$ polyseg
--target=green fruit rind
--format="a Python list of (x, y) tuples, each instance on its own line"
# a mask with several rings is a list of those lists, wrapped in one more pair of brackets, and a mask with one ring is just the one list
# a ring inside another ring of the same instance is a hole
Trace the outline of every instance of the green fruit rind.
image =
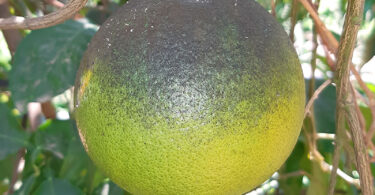
[[(167, 5), (159, 5), (160, 1), (139, 0), (131, 2), (104, 23), (101, 30), (95, 36), (84, 57), (76, 80), (75, 94), (77, 123), (82, 141), (90, 157), (115, 183), (134, 194), (242, 194), (262, 183), (278, 169), (289, 155), (295, 144), (301, 128), (305, 101), (303, 76), (297, 56), (284, 31), (270, 15), (253, 1), (238, 1), (238, 8), (227, 7), (235, 1), (218, 0), (213, 3), (213, 7), (223, 4), (223, 10), (212, 13), (217, 19), (213, 21), (209, 19), (211, 8), (202, 8), (186, 0), (167, 0)], [(188, 17), (181, 27), (178, 18), (186, 15), (189, 11), (198, 10), (199, 19), (192, 23)], [(170, 8), (181, 9), (162, 14), (161, 10)], [(142, 11), (148, 8), (148, 14), (132, 12), (135, 8)], [(250, 17), (253, 21), (244, 23)], [(175, 6), (182, 2), (183, 7)]]

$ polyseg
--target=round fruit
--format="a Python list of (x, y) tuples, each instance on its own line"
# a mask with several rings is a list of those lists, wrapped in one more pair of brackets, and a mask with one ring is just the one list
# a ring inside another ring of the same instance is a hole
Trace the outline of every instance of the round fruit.
[(245, 193), (263, 182), (279, 168), (291, 152), (296, 142), (302, 123), (305, 97), (303, 76), (297, 56), (283, 28), (258, 4), (251, 0), (131, 0), (108, 19), (102, 26), (91, 42), (83, 58), (75, 85), (76, 117), (82, 141), (90, 157), (115, 183), (134, 194), (238, 194)]

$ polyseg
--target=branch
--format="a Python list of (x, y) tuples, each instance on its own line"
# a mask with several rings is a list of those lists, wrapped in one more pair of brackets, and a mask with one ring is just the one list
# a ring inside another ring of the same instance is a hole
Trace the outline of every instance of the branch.
[(57, 8), (61, 8), (64, 7), (64, 4), (61, 2), (57, 0), (45, 0), (45, 2)]
[(47, 101), (47, 102), (40, 103), (41, 105), (41, 110), (44, 116), (48, 119), (56, 119), (56, 111), (51, 101)]
[(335, 134), (323, 133), (318, 133), (317, 136), (318, 139), (333, 140), (335, 140), (336, 135)]
[(22, 161), (23, 160), (26, 153), (26, 149), (24, 148), (22, 148), (17, 152), (16, 157), (16, 161), (15, 159), (13, 166), (14, 164), (12, 171), (12, 177), (9, 186), (8, 191), (3, 194), (5, 195), (10, 195), (14, 193), (14, 186), (16, 183), (20, 174), (19, 166)]
[[(354, 100), (354, 96), (349, 79), (349, 75), (354, 47), (362, 18), (364, 6), (364, 0), (355, 0), (351, 1), (348, 1), (348, 6), (344, 25), (344, 29), (337, 53), (336, 77), (337, 91), (336, 90), (337, 98), (337, 108), (336, 106), (337, 119), (336, 123), (337, 131), (343, 131), (345, 128), (345, 122), (344, 117), (347, 119), (349, 127), (351, 131), (354, 144), (354, 148), (356, 156), (357, 166), (358, 172), (359, 170), (361, 188), (364, 195), (373, 195), (373, 186), (371, 171), (369, 165), (369, 160), (364, 142), (364, 137), (360, 127), (358, 116), (355, 110)], [(335, 170), (331, 171), (335, 173)]]
[[(339, 49), (338, 47), (338, 43), (330, 31), (328, 31), (323, 22), (319, 18), (318, 14), (306, 0), (299, 0), (304, 6), (310, 14), (313, 19), (318, 31), (318, 32), (327, 48), (331, 52), (335, 54), (338, 48), (338, 65), (345, 67), (344, 71), (341, 70), (341, 78), (345, 78), (342, 80), (347, 87), (349, 80), (348, 78), (349, 74), (348, 68), (356, 75), (357, 72), (351, 62), (352, 54), (354, 48), (354, 44), (362, 17), (363, 11), (363, 1), (353, 0), (355, 1), (349, 1), (348, 10), (345, 20), (344, 31)], [(343, 109), (349, 122), (349, 126), (353, 135), (354, 146), (356, 153), (356, 158), (361, 179), (361, 185), (364, 194), (372, 194), (372, 176), (370, 175), (367, 152), (363, 142), (364, 137), (360, 129), (357, 112), (356, 114), (353, 102), (353, 92), (347, 93), (348, 88), (346, 87), (346, 94), (339, 91), (337, 93), (342, 93), (340, 98), (346, 97), (343, 100), (337, 99), (343, 102), (338, 103), (343, 105)], [(371, 128), (375, 128), (375, 124), (374, 122)], [(333, 71), (336, 68), (331, 66)], [(360, 76), (358, 80), (361, 80)], [(344, 53), (346, 54), (339, 54)]]
[[(2, 30), (3, 35), (8, 47), (10, 54), (13, 56), (19, 43), (20, 43), (23, 37), (22, 37), (21, 33), (17, 30)], [(4, 2), (0, 2), (0, 18), (5, 18), (10, 17), (12, 16), (9, 10), (9, 5), (7, 1), (5, 0)], [(0, 82), (0, 83), (4, 83), (2, 82)]]
[(372, 117), (372, 122), (368, 131), (366, 138), (367, 138), (366, 142), (368, 143), (371, 142), (373, 136), (375, 132), (375, 97), (374, 95), (365, 83), (361, 78), (359, 73), (356, 70), (353, 74), (358, 82), (358, 83), (364, 91), (369, 100), (368, 104), (369, 104), (368, 106), (370, 109)]
[(319, 87), (314, 93), (310, 99), (308, 103), (305, 108), (304, 119), (309, 113), (311, 108), (314, 102), (318, 97), (321, 92), (330, 84), (331, 84), (331, 80), (329, 80), (331, 79), (327, 80), (321, 85)]
[[(324, 158), (317, 150), (313, 150), (310, 154), (310, 159), (315, 161), (320, 164), (321, 169), (325, 172), (332, 172), (333, 168), (334, 167), (326, 162), (325, 162)], [(360, 188), (360, 181), (357, 179), (353, 178), (340, 169), (338, 168), (336, 172), (338, 176), (342, 178), (342, 179), (358, 188)]]
[[(337, 175), (339, 176), (347, 182), (352, 184), (356, 186), (356, 187), (360, 187), (360, 181), (357, 179), (355, 179), (348, 175), (340, 169), (337, 169)], [(320, 165), (322, 166), (323, 170), (326, 170), (326, 172), (332, 171), (333, 169), (333, 167), (324, 161), (322, 161)]]
[[(337, 169), (337, 175), (339, 176), (347, 182), (352, 184), (356, 186), (356, 187), (360, 187), (360, 181), (357, 179), (355, 179), (348, 175), (340, 169)], [(332, 165), (330, 165), (324, 161), (320, 162), (320, 164), (323, 170), (327, 172), (332, 171), (333, 169)]]
[[(313, 20), (316, 25), (318, 33), (321, 35), (322, 40), (332, 53), (336, 53), (336, 51), (338, 47), (338, 43), (334, 36), (333, 35), (326, 27), (322, 21), (320, 19), (316, 11), (310, 3), (306, 0), (299, 0), (300, 2), (306, 9), (309, 13)], [(322, 36), (322, 34), (326, 35), (327, 36)]]
[(276, 16), (276, 2), (275, 1), (277, 0), (271, 0), (271, 13), (275, 18)]
[(344, 115), (338, 112), (336, 112), (336, 134), (335, 145), (333, 153), (332, 164), (330, 179), (329, 184), (328, 194), (330, 195), (334, 195), (334, 193), (336, 182), (337, 172), (339, 164), (340, 156), (340, 152), (343, 145), (343, 135), (345, 132), (345, 120)]
[(64, 7), (56, 11), (51, 13), (44, 16), (33, 18), (27, 18), (18, 16), (14, 16), (9, 18), (0, 18), (0, 29), (37, 29), (44, 28), (55, 25), (61, 23), (70, 18), (77, 12), (82, 8), (84, 7), (87, 1), (88, 0), (70, 0)]
[(291, 23), (290, 27), (289, 36), (291, 40), (292, 43), (294, 43), (294, 31), (297, 20), (297, 16), (298, 6), (297, 0), (293, 0), (292, 4), (291, 13), (290, 19), (291, 17), (291, 22), (289, 23)]

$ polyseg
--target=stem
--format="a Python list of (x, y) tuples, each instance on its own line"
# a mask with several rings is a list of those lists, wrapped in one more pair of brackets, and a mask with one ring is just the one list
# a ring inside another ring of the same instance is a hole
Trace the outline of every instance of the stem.
[(323, 84), (319, 86), (317, 90), (315, 90), (305, 108), (305, 110), (304, 117), (305, 117), (310, 113), (310, 109), (312, 108), (314, 101), (318, 98), (320, 93), (328, 86), (331, 84), (331, 80), (326, 80)]
[[(348, 6), (344, 25), (344, 29), (338, 49), (337, 57), (338, 57), (336, 68), (336, 75), (337, 92), (336, 90), (337, 100), (336, 110), (337, 116), (336, 125), (338, 133), (345, 130), (345, 118), (346, 118), (351, 131), (354, 144), (354, 148), (356, 155), (357, 168), (360, 176), (360, 184), (364, 195), (373, 195), (373, 186), (371, 173), (369, 165), (369, 161), (366, 149), (364, 137), (360, 127), (358, 116), (355, 109), (353, 93), (349, 79), (349, 74), (353, 52), (358, 32), (362, 18), (364, 6), (364, 0), (353, 0), (348, 2)], [(336, 147), (340, 147), (337, 144)]]
[[(18, 30), (2, 30), (2, 32), (7, 43), (8, 47), (9, 50), (12, 56), (13, 56), (19, 43), (22, 39), (23, 38), (21, 34)], [(9, 5), (7, 1), (5, 0), (4, 2), (0, 3), (0, 18), (5, 18), (10, 17), (12, 16), (10, 12), (9, 11)]]
[(271, 0), (271, 13), (275, 18), (276, 16), (276, 2), (275, 1), (277, 0)]
[(65, 6), (58, 10), (49, 14), (42, 16), (34, 18), (28, 18), (17, 16), (15, 16), (7, 18), (0, 18), (0, 29), (37, 29), (44, 28), (55, 25), (61, 23), (75, 15), (75, 13), (85, 6), (87, 0), (70, 0)]
[(56, 112), (54, 107), (51, 101), (49, 101), (41, 103), (41, 110), (44, 116), (48, 119), (55, 119), (56, 117)]
[[(316, 11), (312, 5), (306, 0), (299, 0), (300, 2), (305, 8), (307, 10), (314, 21), (315, 24), (317, 28), (317, 32), (318, 32), (322, 40), (328, 48), (328, 49), (334, 53), (335, 53), (336, 50), (338, 46), (337, 40), (335, 38), (332, 33), (328, 30), (324, 24), (320, 19)], [(324, 36), (321, 35), (324, 34)]]
[(294, 31), (297, 20), (297, 16), (298, 6), (297, 0), (293, 0), (291, 11), (291, 25), (289, 35), (292, 42), (293, 44), (294, 42)]

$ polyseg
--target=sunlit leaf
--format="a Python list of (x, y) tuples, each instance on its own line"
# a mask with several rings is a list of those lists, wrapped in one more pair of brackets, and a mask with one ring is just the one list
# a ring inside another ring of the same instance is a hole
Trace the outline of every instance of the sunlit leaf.
[(76, 21), (68, 21), (62, 24), (43, 29), (33, 31), (21, 41), (14, 57), (14, 62), (9, 77), (10, 83), (9, 87), (11, 91), (17, 107), (23, 112), (26, 103), (33, 101), (45, 101), (63, 92), (74, 84), (75, 76), (83, 53), (86, 49), (89, 42), (96, 31), (96, 27), (90, 24)]

